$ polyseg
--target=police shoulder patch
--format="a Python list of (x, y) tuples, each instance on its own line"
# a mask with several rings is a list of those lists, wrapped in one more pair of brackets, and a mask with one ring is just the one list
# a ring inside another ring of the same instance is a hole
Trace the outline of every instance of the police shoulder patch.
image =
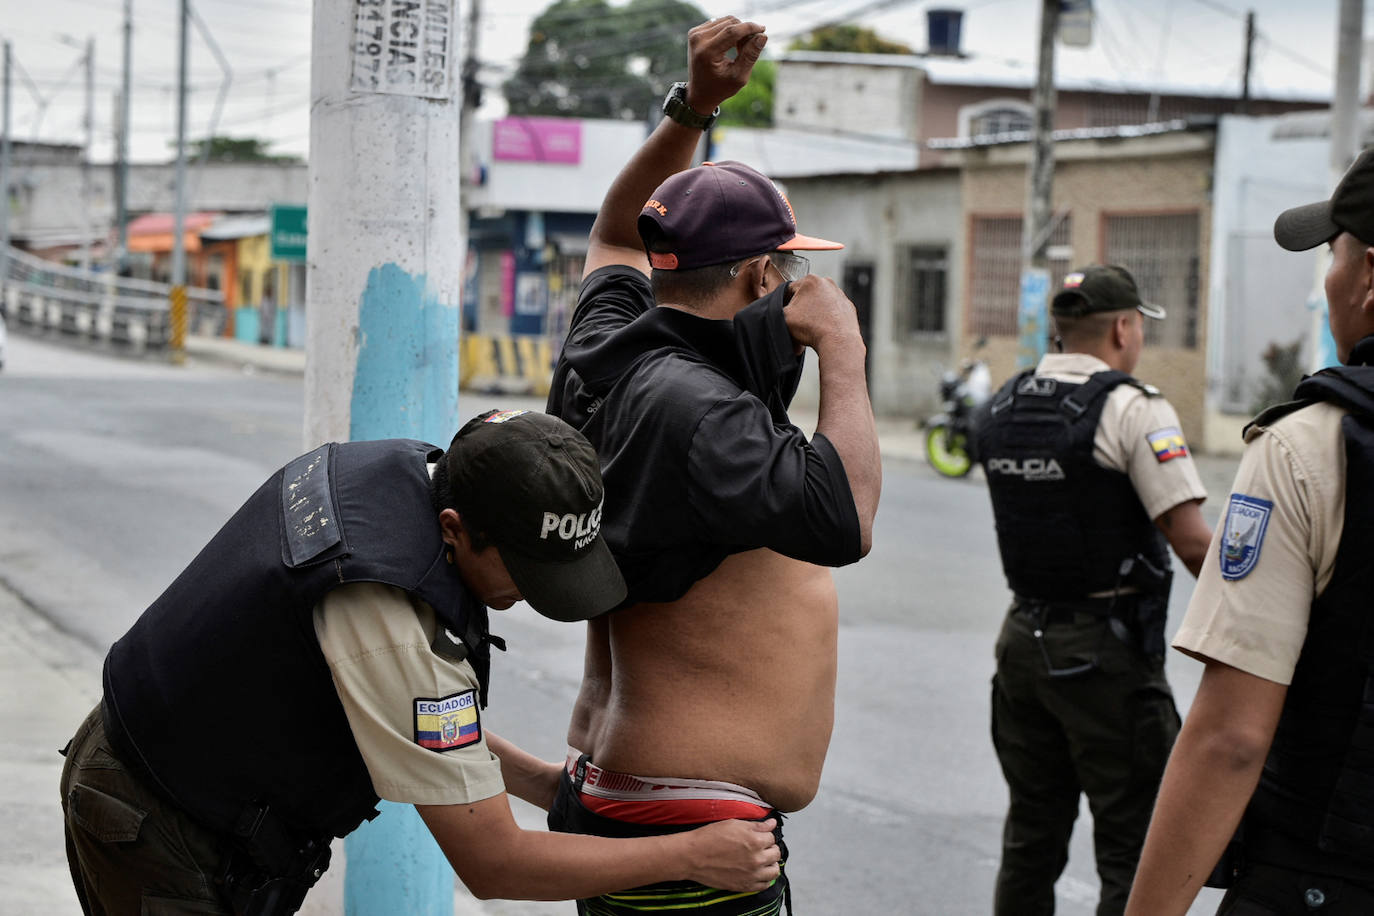
[(1163, 463), (1173, 459), (1189, 456), (1189, 451), (1181, 430), (1177, 427), (1169, 426), (1147, 433), (1146, 438), (1158, 462)]
[(441, 698), (414, 698), (414, 741), (420, 746), (439, 752), (460, 748), (476, 743), (482, 737), (475, 689), (470, 689)]
[(1249, 574), (1257, 564), (1266, 530), (1273, 508), (1273, 502), (1261, 498), (1233, 492), (1230, 497), (1220, 541), (1220, 565), (1223, 578), (1230, 580), (1240, 579)]

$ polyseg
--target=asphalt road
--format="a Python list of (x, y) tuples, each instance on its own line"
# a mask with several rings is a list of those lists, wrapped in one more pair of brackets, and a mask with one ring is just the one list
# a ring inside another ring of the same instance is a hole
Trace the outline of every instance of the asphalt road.
[[(798, 914), (987, 914), (990, 909), (1006, 795), (987, 732), (991, 647), (1007, 602), (985, 489), (977, 475), (959, 482), (939, 478), (921, 463), (888, 461), (872, 553), (862, 563), (836, 571), (842, 610), (838, 707), (834, 737), (819, 798), (786, 825)], [(7, 364), (0, 376), (0, 583), (100, 654), (178, 572), (237, 506), (276, 468), (303, 450), (301, 380), (193, 363), (181, 368), (75, 350), (11, 334)], [(521, 605), (494, 617), (493, 630), (507, 638), (511, 651), (495, 660), (489, 726), (548, 759), (562, 757), (567, 715), (581, 670), (581, 629), (545, 620)], [(1097, 889), (1086, 808), (1058, 892), (1060, 914), (1084, 916), (1094, 911)], [(1201, 667), (1174, 653), (1168, 664), (1182, 710), (1195, 690)], [(464, 419), (489, 406), (541, 407), (537, 400), (463, 395), (459, 412)], [(570, 913), (567, 905), (490, 903), (471, 911), (506, 914)], [(1179, 572), (1168, 631), (1173, 630), (1192, 590), (1191, 577)], [(1212, 912), (1218, 898), (1209, 890), (1192, 912)]]

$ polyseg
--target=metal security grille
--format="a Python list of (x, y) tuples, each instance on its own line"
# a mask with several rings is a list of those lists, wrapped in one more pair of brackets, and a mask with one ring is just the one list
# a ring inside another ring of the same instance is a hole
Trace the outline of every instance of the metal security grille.
[[(1022, 262), (1022, 217), (976, 217), (972, 218), (970, 248), (971, 268), (967, 330), (972, 337), (1016, 336)], [(1067, 257), (1072, 219), (1066, 216), (1057, 222), (1051, 232), (1050, 291), (1058, 289), (1070, 266)]]
[(943, 333), (946, 329), (946, 299), (948, 264), (947, 248), (941, 246), (911, 246), (900, 250), (902, 269), (900, 305), (896, 311), (896, 332), (899, 338), (918, 334)]
[(1104, 259), (1107, 263), (1120, 264), (1133, 273), (1143, 300), (1166, 307), (1168, 315), (1163, 321), (1146, 320), (1146, 343), (1152, 345), (1195, 350), (1198, 342), (1200, 284), (1199, 213), (1193, 212), (1167, 215), (1108, 215), (1104, 222)]

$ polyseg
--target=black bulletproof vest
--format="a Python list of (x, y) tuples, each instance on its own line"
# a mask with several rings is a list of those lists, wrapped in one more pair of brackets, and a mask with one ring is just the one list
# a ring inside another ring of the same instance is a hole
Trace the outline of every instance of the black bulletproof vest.
[(1312, 605), (1307, 633), (1266, 763), (1245, 819), (1244, 841), (1256, 857), (1374, 884), (1374, 366), (1328, 368), (1304, 380), (1295, 391), (1296, 402), (1268, 412), (1256, 421), (1267, 424), (1282, 414), (1318, 400), (1333, 402), (1350, 411), (1342, 420), (1347, 467), (1344, 524), (1331, 580)]
[(485, 706), (487, 659), (487, 609), (470, 594), (447, 558), (429, 488), (426, 462), (437, 460), (443, 450), (413, 439), (327, 444), (285, 466), (258, 489), (109, 652), (104, 667), (104, 695), (113, 744), (192, 816), (215, 829), (235, 834), (245, 811), (267, 806), (297, 840), (346, 835), (373, 812), (377, 799), (312, 626), (314, 606), (330, 589), (349, 582), (378, 582), (397, 586), (431, 604), (441, 624), (463, 641), (480, 679)]
[(1073, 600), (1122, 585), (1122, 561), (1142, 556), (1162, 572), (1170, 567), (1166, 543), (1149, 518), (1126, 474), (1103, 467), (1093, 459), (1093, 440), (1108, 393), (1121, 383), (1134, 384), (1151, 397), (1156, 393), (1124, 373), (1113, 370), (1098, 372), (1081, 385), (1039, 376), (1028, 370), (1008, 381), (976, 423), (977, 455), (987, 475), (1004, 572), (1011, 589), (1020, 597), (1044, 600)]

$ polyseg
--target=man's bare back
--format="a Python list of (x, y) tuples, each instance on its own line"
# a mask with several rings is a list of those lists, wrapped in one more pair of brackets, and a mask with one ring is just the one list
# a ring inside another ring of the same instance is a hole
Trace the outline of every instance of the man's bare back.
[(745, 786), (782, 811), (796, 811), (810, 802), (816, 793), (832, 728), (836, 670), (837, 598), (830, 570), (762, 549), (732, 555), (676, 602), (639, 604), (590, 623), (585, 675), (569, 731), (570, 743), (607, 769), (639, 775), (720, 780)]

